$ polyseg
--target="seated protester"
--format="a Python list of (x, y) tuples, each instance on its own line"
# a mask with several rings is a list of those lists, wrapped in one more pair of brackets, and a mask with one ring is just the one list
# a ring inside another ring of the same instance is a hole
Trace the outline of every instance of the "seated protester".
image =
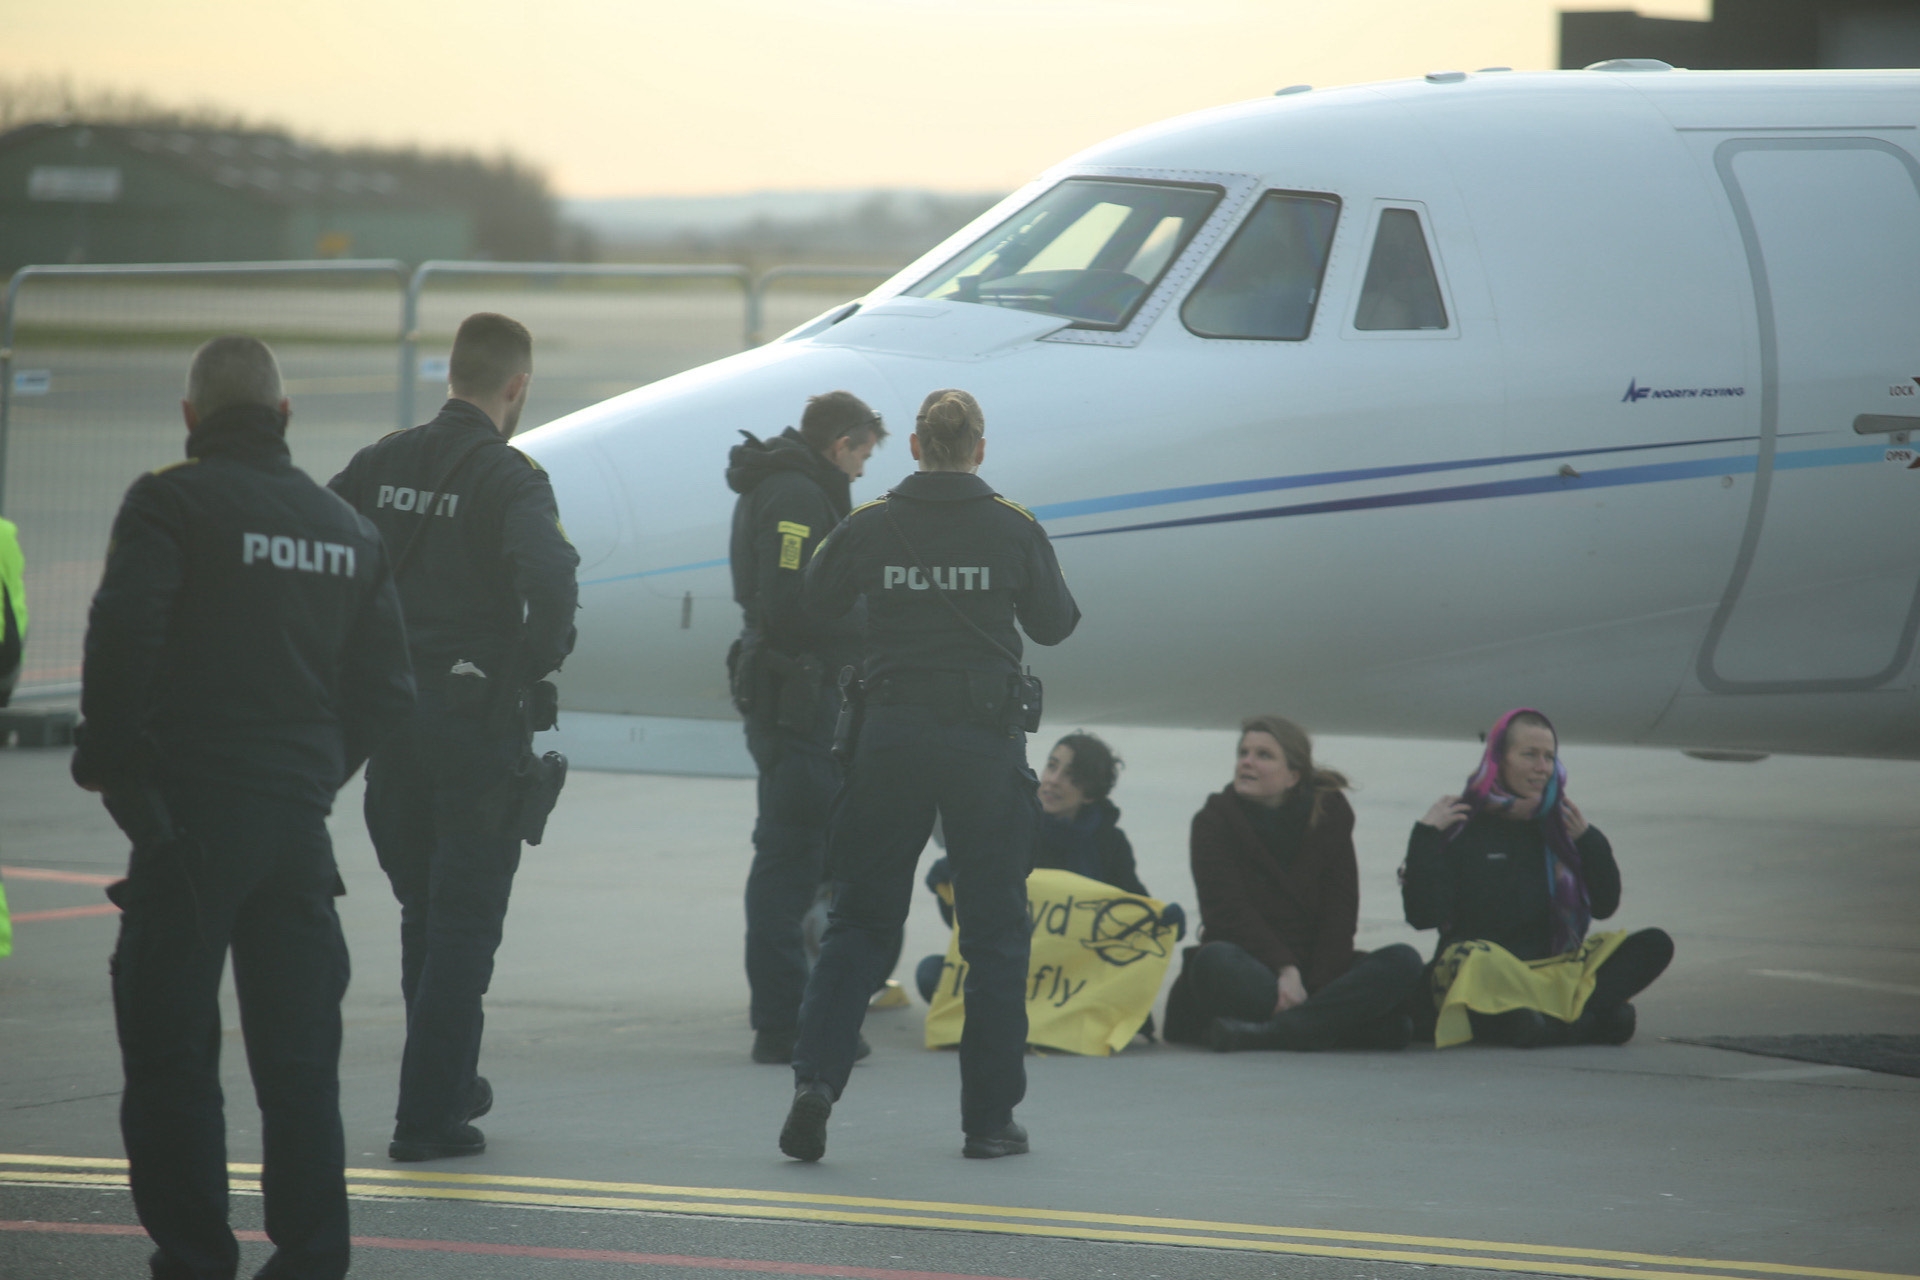
[(1482, 760), (1460, 796), (1443, 796), (1413, 828), (1401, 879), (1406, 922), (1440, 931), (1432, 985), (1439, 1011), (1436, 1043), (1443, 1047), (1473, 1039), (1524, 1047), (1572, 1043), (1624, 1044), (1634, 1033), (1637, 1015), (1629, 1001), (1664, 971), (1674, 953), (1672, 939), (1660, 929), (1587, 935), (1591, 920), (1611, 917), (1619, 905), (1622, 880), (1609, 842), (1569, 798), (1555, 732), (1544, 714), (1525, 708), (1508, 712), (1491, 728)]
[[(1130, 842), (1118, 825), (1121, 811), (1108, 799), (1123, 763), (1100, 737), (1081, 731), (1063, 737), (1052, 749), (1040, 775), (1038, 795), (1042, 813), (1035, 844), (1034, 867), (1065, 870), (1144, 897), (1151, 896), (1139, 879)], [(924, 881), (936, 897), (943, 919), (950, 927), (954, 919), (948, 896), (940, 893), (941, 886), (951, 884), (951, 868), (944, 856), (932, 865)], [(916, 984), (929, 1004), (938, 985), (944, 955), (926, 956), (916, 968)], [(1178, 904), (1168, 903), (1161, 917), (1184, 931), (1185, 914)]]
[(1310, 737), (1295, 724), (1278, 716), (1256, 716), (1243, 724), (1234, 779), (1193, 817), (1190, 859), (1201, 911), (1200, 946), (1189, 949), (1167, 1000), (1167, 1040), (1207, 1044), (1220, 1053), (1239, 1049), (1404, 1048), (1413, 1026), (1404, 1009), (1419, 983), (1423, 966), (1416, 951), (1401, 943), (1370, 953), (1353, 948), (1358, 918), (1358, 869), (1352, 838), (1354, 814), (1341, 792), (1349, 783), (1340, 773), (1314, 767)]

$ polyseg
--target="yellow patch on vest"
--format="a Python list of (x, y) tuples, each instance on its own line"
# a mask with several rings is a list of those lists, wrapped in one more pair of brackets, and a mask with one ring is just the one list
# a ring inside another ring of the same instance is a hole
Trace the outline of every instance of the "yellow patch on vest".
[(776, 527), (782, 538), (779, 567), (784, 570), (798, 570), (801, 566), (801, 550), (804, 542), (811, 534), (810, 526), (788, 521), (782, 521)]
[(1037, 523), (1037, 519), (1032, 512), (1019, 504), (997, 494), (993, 498), (998, 502), (1018, 512), (1030, 520)]
[(153, 469), (150, 474), (158, 476), (177, 469), (197, 464), (201, 459), (191, 457), (178, 460)]

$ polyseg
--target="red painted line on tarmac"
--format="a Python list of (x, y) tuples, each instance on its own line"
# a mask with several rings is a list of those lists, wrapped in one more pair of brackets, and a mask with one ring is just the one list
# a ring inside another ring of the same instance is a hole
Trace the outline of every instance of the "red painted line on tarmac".
[[(353, 1237), (354, 1248), (619, 1264), (793, 1276), (837, 1277), (846, 1280), (1006, 1280), (1010, 1278), (955, 1273), (813, 1264), (781, 1261), (513, 1245), (509, 1244), (375, 1237)], [(0, 1220), (0, 1230), (83, 1235), (143, 1236), (145, 1229), (132, 1224), (62, 1223)], [(236, 1231), (236, 1238), (250, 1242), (266, 1242), (264, 1232)]]
[(120, 877), (91, 873), (72, 872), (49, 869), (0, 866), (0, 879), (9, 879), (23, 881), (40, 881), (105, 886), (115, 883)]
[(102, 904), (14, 913), (10, 917), (13, 923), (93, 917), (118, 914), (120, 909), (109, 902)]

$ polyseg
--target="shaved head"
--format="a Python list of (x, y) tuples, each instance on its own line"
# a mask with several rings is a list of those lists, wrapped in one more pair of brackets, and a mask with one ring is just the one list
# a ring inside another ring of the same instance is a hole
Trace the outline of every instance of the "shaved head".
[(285, 398), (282, 377), (274, 354), (263, 342), (250, 336), (230, 335), (211, 339), (197, 350), (190, 365), (185, 399), (201, 422), (221, 410), (246, 405), (277, 408)]

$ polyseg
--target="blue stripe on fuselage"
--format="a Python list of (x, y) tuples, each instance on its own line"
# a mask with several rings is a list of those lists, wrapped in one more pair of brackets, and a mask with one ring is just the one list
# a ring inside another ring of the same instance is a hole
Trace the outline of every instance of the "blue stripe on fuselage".
[[(1330, 500), (1054, 534), (1054, 540), (1272, 518), (1431, 504), (1663, 482), (1717, 475), (1752, 474), (1758, 465), (1752, 454), (1614, 468), (1567, 476), (1557, 474)], [(1617, 446), (1314, 473), (1171, 488), (1034, 506), (1031, 510), (1040, 519), (1060, 519), (1245, 494), (1485, 467), (1674, 448), (1693, 447), (1757, 440), (1756, 436), (1736, 436), (1649, 445)], [(1776, 454), (1776, 471), (1859, 464), (1883, 459), (1883, 446), (1867, 444)], [(582, 581), (581, 586), (593, 586), (727, 566), (724, 557)]]
[[(1317, 514), (1431, 504), (1663, 482), (1717, 475), (1748, 474), (1757, 470), (1757, 460), (1751, 454), (1616, 468), (1568, 476), (1552, 475), (1355, 497), (1055, 534), (1054, 541), (1119, 533)], [(1881, 446), (1854, 446), (1776, 455), (1776, 471), (1857, 464), (1880, 460), (1885, 455)]]
[(1031, 511), (1040, 519), (1057, 519), (1254, 493), (1485, 467), (1649, 450), (1704, 446), (1756, 440), (1757, 436), (1735, 436), (1657, 444), (1603, 447), (1307, 473), (1296, 475), (1178, 487), (1034, 506)]

